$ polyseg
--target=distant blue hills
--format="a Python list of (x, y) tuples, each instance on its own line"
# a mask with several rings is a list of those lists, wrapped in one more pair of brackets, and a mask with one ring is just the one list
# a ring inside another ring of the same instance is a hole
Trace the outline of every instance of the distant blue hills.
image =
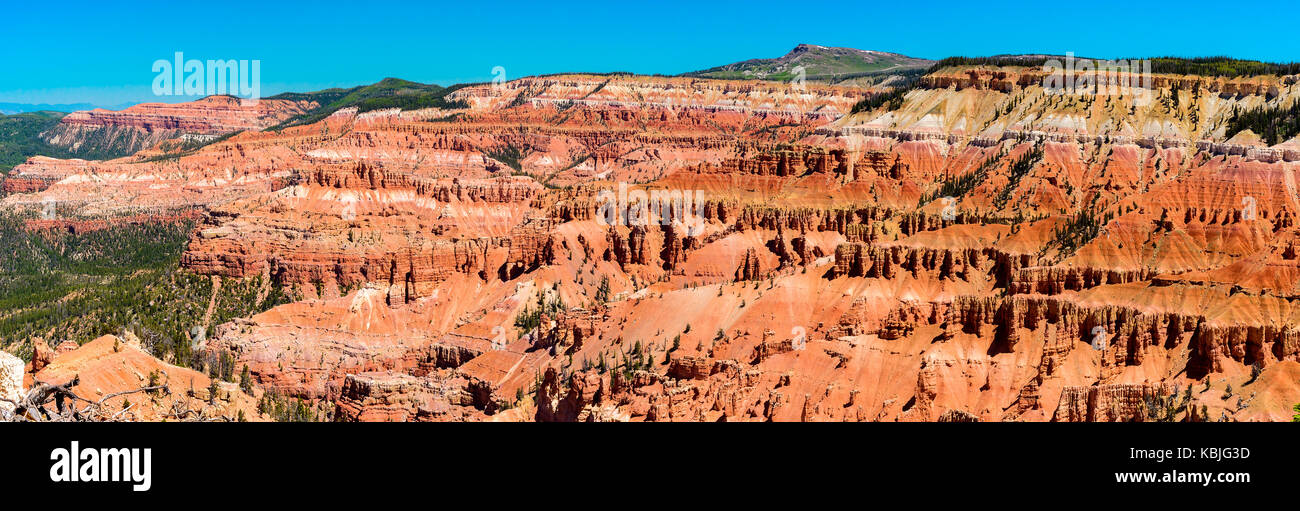
[(12, 114), (28, 112), (45, 111), (68, 112), (83, 110), (89, 110), (97, 108), (103, 108), (111, 110), (121, 110), (138, 103), (131, 102), (113, 105), (104, 105), (88, 103), (58, 104), (38, 104), (10, 103), (0, 102), (0, 114)]

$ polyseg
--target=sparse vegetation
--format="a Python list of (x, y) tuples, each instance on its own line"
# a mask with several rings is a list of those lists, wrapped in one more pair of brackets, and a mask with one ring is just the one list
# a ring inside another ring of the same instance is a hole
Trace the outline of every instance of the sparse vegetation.
[(887, 92), (873, 94), (857, 102), (851, 109), (851, 113), (868, 112), (875, 110), (883, 106), (890, 111), (897, 110), (902, 107), (905, 97), (908, 93), (915, 89), (914, 83), (909, 85), (897, 87)]
[(547, 300), (545, 294), (540, 294), (534, 307), (526, 306), (516, 317), (514, 323), (515, 327), (522, 333), (527, 333), (540, 326), (542, 315), (554, 318), (560, 313), (568, 309), (561, 298), (557, 297), (552, 300)]
[[(193, 358), (193, 328), (201, 323), (214, 289), (210, 278), (176, 269), (193, 221), (131, 225), (73, 234), (63, 231), (29, 232), (22, 227), (22, 217), (0, 215), (0, 246), (5, 251), (0, 259), (0, 345), (18, 344), (14, 350), (23, 357), (31, 357), (31, 339), (40, 335), (53, 345), (69, 339), (82, 344), (104, 334), (124, 335), (128, 331), (140, 337), (143, 345), (156, 356), (179, 365), (203, 369), (206, 361)], [(229, 280), (220, 288), (211, 320), (213, 325), (255, 313), (289, 300), (276, 285), (260, 303), (256, 299), (262, 283), (257, 277), (241, 281)], [(230, 381), (229, 371), (222, 370), (222, 376)]]
[(1193, 58), (1171, 57), (1158, 57), (1152, 59), (1152, 73), (1163, 73), (1188, 75), (1234, 77), (1266, 75), (1287, 75), (1300, 73), (1300, 63), (1270, 63), (1257, 61), (1236, 59), (1224, 56), (1213, 56)]
[(950, 197), (959, 198), (979, 186), (987, 178), (989, 171), (997, 165), (1004, 153), (1000, 151), (983, 161), (975, 170), (962, 175), (948, 178), (944, 180), (936, 191), (923, 195), (918, 204), (918, 208), (942, 197)]
[(396, 78), (386, 78), (374, 84), (346, 89), (329, 89), (307, 93), (283, 93), (267, 99), (281, 99), (297, 101), (313, 101), (321, 105), (305, 114), (289, 119), (270, 129), (277, 130), (292, 126), (310, 124), (318, 121), (343, 108), (354, 107), (360, 112), (394, 108), (405, 110), (432, 108), (464, 108), (469, 106), (463, 102), (446, 100), (447, 95), (470, 84), (462, 84), (446, 87), (430, 84), (424, 84)]
[(1245, 383), (1248, 385), (1255, 382), (1262, 373), (1263, 371), (1263, 366), (1260, 362), (1256, 362), (1251, 365), (1251, 372), (1250, 379)]
[(522, 172), (522, 160), (532, 153), (531, 149), (525, 146), (510, 144), (501, 144), (480, 150), (483, 154), (493, 159), (501, 162), (510, 168), (517, 172)]
[(329, 409), (328, 403), (322, 402), (315, 405), (303, 399), (284, 396), (273, 390), (268, 390), (258, 402), (258, 410), (260, 414), (268, 416), (275, 422), (326, 422), (332, 420), (332, 414)]
[(1068, 218), (1065, 224), (1058, 227), (1054, 232), (1054, 238), (1050, 245), (1057, 247), (1059, 259), (1067, 257), (1099, 235), (1106, 220), (1098, 220), (1096, 210), (1089, 206), (1081, 210), (1076, 214)]
[(1036, 163), (1042, 159), (1043, 153), (1041, 145), (1037, 144), (1023, 154), (1012, 163), (1008, 171), (1008, 182), (994, 199), (994, 206), (999, 210), (1005, 207), (1015, 189), (1018, 185), (1021, 179), (1026, 176)]
[(1300, 135), (1300, 101), (1294, 101), (1290, 106), (1272, 105), (1264, 105), (1251, 109), (1243, 111), (1234, 110), (1227, 122), (1225, 138), (1230, 138), (1243, 131), (1249, 130), (1258, 135), (1267, 145), (1275, 145)]
[(610, 301), (611, 297), (611, 290), (608, 278), (605, 276), (601, 276), (601, 281), (597, 289), (595, 296), (595, 301), (599, 304), (604, 304)]
[(250, 374), (249, 368), (246, 363), (242, 368), (240, 375), (239, 382), (240, 388), (246, 393), (251, 395), (253, 391), (253, 383)]
[(165, 154), (152, 157), (142, 160), (142, 162), (153, 162), (173, 160), (196, 153), (201, 148), (229, 140), (234, 137), (243, 132), (243, 130), (239, 130), (208, 139), (209, 138), (196, 138), (184, 140), (173, 140), (165, 141), (158, 146)]
[(1178, 422), (1177, 415), (1186, 409), (1185, 403), (1182, 407), (1177, 404), (1177, 393), (1172, 393), (1164, 396), (1156, 395), (1149, 396), (1144, 399), (1143, 406), (1143, 412), (1146, 420), (1153, 422)]
[[(1300, 63), (1269, 63), (1256, 61), (1235, 59), (1223, 56), (1193, 58), (1173, 57), (1161, 57), (1151, 58), (1151, 73), (1207, 76), (1235, 77), (1263, 75), (1286, 75), (1300, 73)], [(1011, 55), (991, 57), (948, 57), (935, 63), (927, 72), (933, 72), (945, 67), (964, 66), (1006, 66), (1041, 67), (1051, 60), (1062, 60), (1065, 56), (1028, 55), (1020, 56)], [(1094, 59), (1076, 57), (1076, 61)], [(1118, 60), (1144, 60), (1131, 58)]]

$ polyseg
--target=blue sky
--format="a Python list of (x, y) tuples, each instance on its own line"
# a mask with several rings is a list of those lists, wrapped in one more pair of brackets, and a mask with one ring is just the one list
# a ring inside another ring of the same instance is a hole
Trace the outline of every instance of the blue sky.
[(99, 1), (73, 1), (8, 3), (0, 48), (0, 102), (116, 104), (126, 102), (170, 100), (152, 95), (152, 63), (183, 51), (186, 58), (261, 60), (262, 97), (288, 90), (303, 91), (371, 83), (388, 76), (444, 84), (491, 80), (493, 66), (504, 66), (508, 78), (563, 71), (621, 71), (674, 74), (751, 58), (780, 56), (800, 42), (888, 51), (929, 58), (1017, 53), (1073, 53), (1100, 58), (1167, 55), (1190, 56), (1221, 55), (1270, 61), (1300, 61), (1300, 41), (1269, 21), (1296, 20), (1300, 7), (1271, 5), (1256, 29), (1244, 29), (1240, 15), (1226, 20), (1222, 3), (1187, 0), (1141, 5), (1137, 2), (1020, 2), (930, 0), (926, 2), (819, 1), (725, 2), (664, 0), (659, 2), (527, 2), (459, 0), (447, 3), (383, 2), (133, 2), (128, 6)]

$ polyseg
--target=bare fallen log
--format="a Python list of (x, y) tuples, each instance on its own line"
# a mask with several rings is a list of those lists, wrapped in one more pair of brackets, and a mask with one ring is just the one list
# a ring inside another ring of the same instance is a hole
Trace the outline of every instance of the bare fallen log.
[[(105, 405), (110, 399), (143, 392), (151, 393), (160, 392), (165, 396), (171, 394), (168, 385), (155, 385), (107, 394), (95, 401), (88, 400), (76, 394), (72, 389), (80, 383), (80, 378), (78, 374), (68, 382), (61, 384), (52, 384), (44, 382), (35, 382), (32, 388), (19, 403), (8, 399), (0, 399), (15, 406), (12, 412), (0, 410), (0, 420), (27, 422), (97, 422), (122, 420), (124, 414), (135, 405), (130, 405), (109, 415), (106, 414)], [(201, 420), (201, 414), (175, 403), (172, 416), (180, 420), (197, 420), (188, 418), (191, 414)], [(86, 405), (78, 409), (78, 403)], [(181, 406), (182, 410), (176, 410), (175, 406)]]

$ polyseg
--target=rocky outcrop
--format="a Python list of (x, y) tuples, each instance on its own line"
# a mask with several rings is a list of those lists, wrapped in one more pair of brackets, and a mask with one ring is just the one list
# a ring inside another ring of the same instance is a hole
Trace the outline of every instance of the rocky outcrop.
[(1058, 294), (1067, 290), (1076, 291), (1107, 284), (1119, 284), (1146, 281), (1155, 276), (1155, 272), (1148, 269), (1126, 270), (1116, 270), (1103, 268), (1081, 267), (1037, 267), (1022, 267), (1010, 272), (1011, 278), (1008, 288), (1012, 293), (1024, 294), (1028, 293), (1047, 294)]
[(740, 281), (757, 280), (763, 278), (760, 261), (755, 250), (751, 248), (746, 250), (740, 264), (735, 273), (735, 280)]
[[(995, 345), (1012, 352), (1026, 331), (1037, 331), (1050, 324), (1057, 337), (1097, 345), (1108, 354), (1102, 359), (1105, 366), (1140, 365), (1151, 350), (1168, 348), (1186, 343), (1192, 349), (1186, 368), (1191, 378), (1200, 378), (1209, 373), (1223, 371), (1229, 361), (1249, 366), (1258, 363), (1262, 365), (1285, 360), (1300, 360), (1300, 329), (1266, 324), (1226, 324), (1195, 309), (1156, 307), (1140, 303), (1098, 303), (1072, 296), (1017, 295), (1005, 298), (985, 297), (959, 297), (953, 303), (947, 321), (972, 334), (982, 334), (984, 326), (991, 326)], [(1168, 293), (1177, 293), (1179, 289), (1168, 289)]]
[(697, 356), (687, 356), (671, 360), (670, 365), (666, 374), (671, 377), (679, 379), (702, 379), (707, 377), (712, 374), (712, 370), (714, 365), (713, 361)]
[(937, 419), (937, 422), (980, 422), (977, 416), (961, 410), (952, 409), (945, 412)]
[(1147, 420), (1148, 400), (1154, 397), (1163, 398), (1178, 390), (1165, 385), (1133, 384), (1109, 384), (1089, 387), (1071, 386), (1064, 388), (1057, 408), (1051, 419), (1056, 422), (1139, 422)]
[(894, 245), (870, 245), (862, 243), (845, 243), (836, 248), (835, 265), (832, 272), (833, 276), (863, 277), (892, 279), (902, 272), (910, 273), (914, 278), (926, 274), (938, 279), (952, 278), (968, 280), (974, 272), (995, 277), (999, 287), (1005, 286), (1009, 276), (1015, 274), (1023, 267), (1034, 264), (1038, 258), (1031, 254), (1010, 254), (996, 248), (968, 249), (930, 248)]
[(92, 168), (93, 164), (85, 160), (73, 159), (64, 160), (35, 155), (16, 167), (4, 177), (3, 190), (6, 194), (31, 193), (39, 192), (44, 190), (54, 183), (76, 173), (85, 172)]
[(26, 395), (24, 384), (24, 361), (8, 353), (0, 351), (0, 415), (14, 411), (15, 403), (21, 402)]
[(539, 422), (555, 422), (594, 421), (608, 417), (599, 411), (599, 405), (607, 396), (604, 382), (599, 375), (589, 373), (573, 375), (568, 381), (567, 389), (562, 393), (558, 374), (554, 368), (548, 368), (537, 391), (536, 397), (537, 409), (535, 418)]
[(367, 372), (346, 375), (336, 405), (335, 420), (347, 422), (435, 422), (481, 420), (485, 415), (476, 408), (476, 399), (471, 382), (462, 378), (437, 379), (390, 372)]

